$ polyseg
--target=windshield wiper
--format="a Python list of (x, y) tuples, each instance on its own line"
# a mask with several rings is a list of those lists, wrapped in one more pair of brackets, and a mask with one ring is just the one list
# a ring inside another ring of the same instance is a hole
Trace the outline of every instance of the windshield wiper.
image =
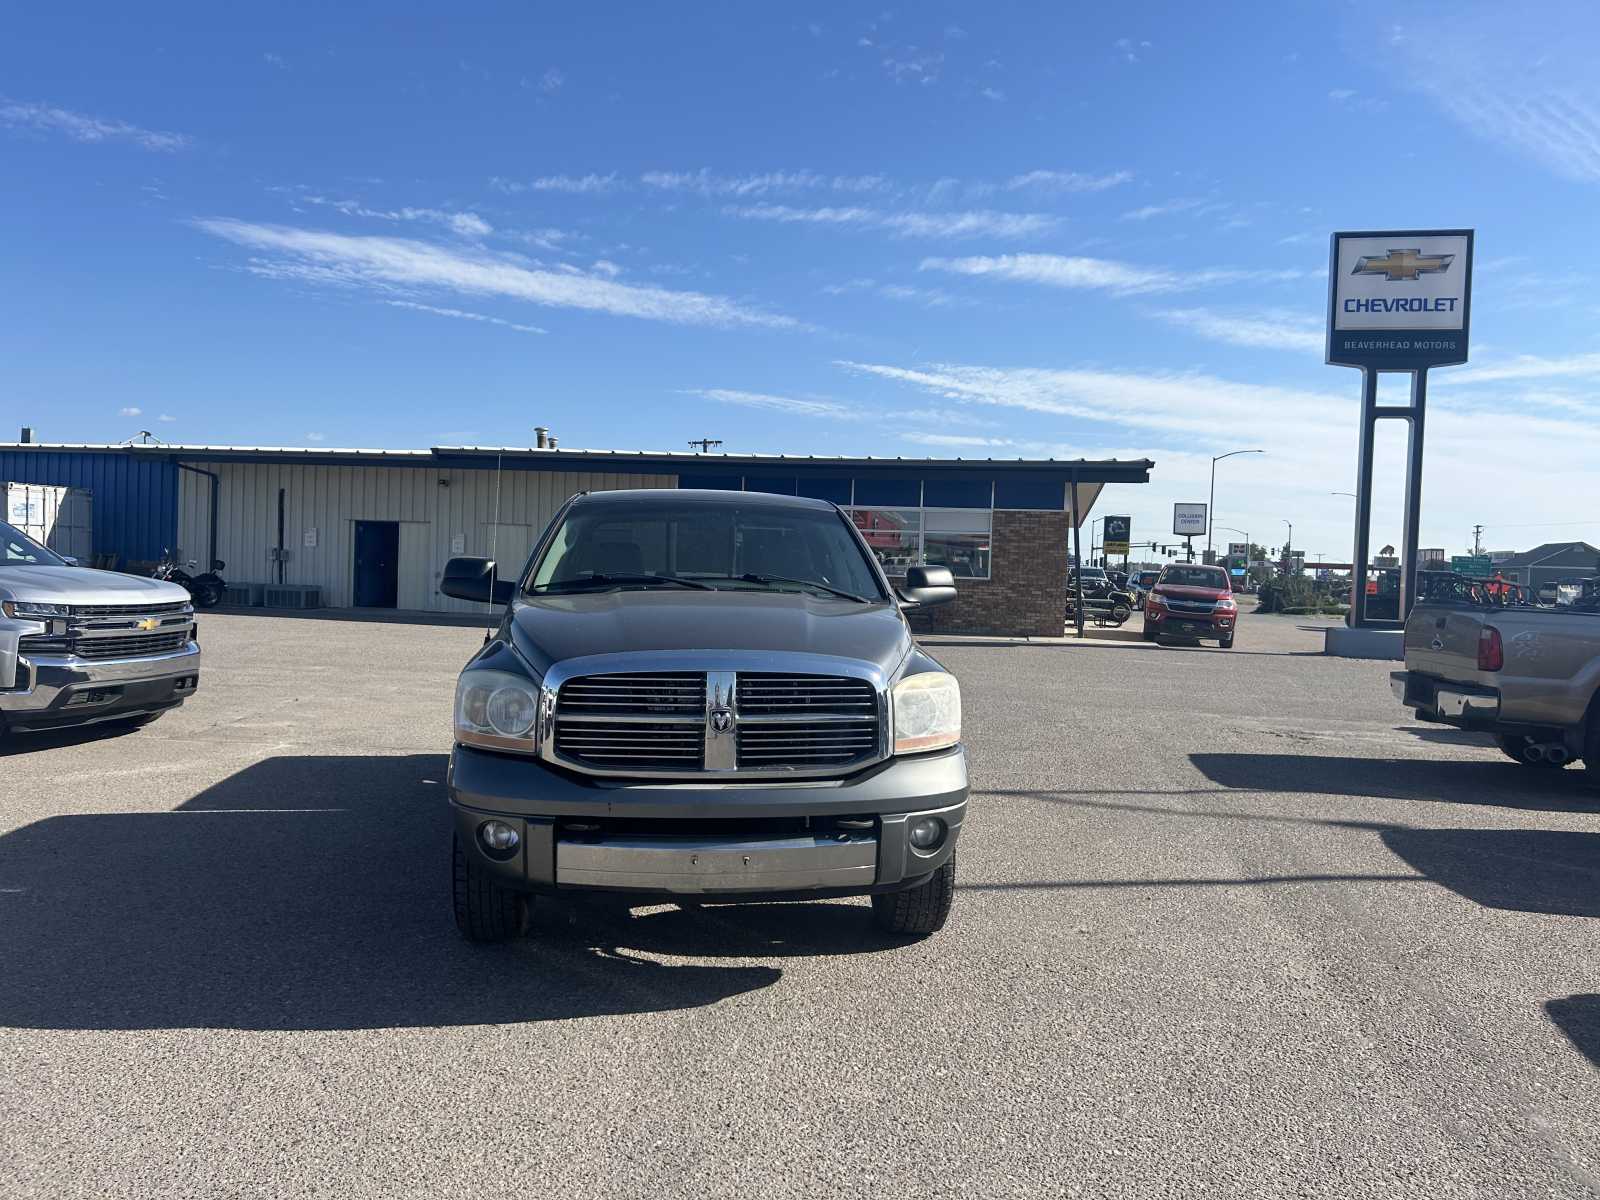
[(748, 572), (736, 577), (740, 581), (763, 585), (776, 584), (789, 584), (816, 589), (836, 597), (866, 604), (873, 603), (869, 598), (813, 580), (759, 573)]
[(553, 581), (536, 587), (530, 590), (542, 591), (595, 585), (609, 587), (637, 585), (648, 586), (674, 586), (697, 590), (712, 590), (708, 585), (691, 579), (653, 574), (614, 574), (594, 573), (589, 575), (570, 579)]

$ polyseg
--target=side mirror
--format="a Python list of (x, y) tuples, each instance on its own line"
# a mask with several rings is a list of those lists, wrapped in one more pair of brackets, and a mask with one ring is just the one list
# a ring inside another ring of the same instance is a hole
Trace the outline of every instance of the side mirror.
[(445, 595), (464, 600), (499, 605), (509, 603), (515, 591), (516, 582), (496, 577), (496, 563), (491, 559), (471, 557), (456, 557), (448, 560), (439, 588)]
[(914, 566), (907, 568), (905, 582), (898, 590), (903, 600), (914, 606), (930, 606), (949, 602), (957, 598), (953, 574), (947, 566)]
[(220, 572), (225, 569), (226, 564), (223, 560), (217, 559), (212, 561), (211, 568), (213, 572)]
[(62, 560), (67, 566), (76, 567), (81, 565), (79, 559), (73, 556), (67, 555), (61, 555)]

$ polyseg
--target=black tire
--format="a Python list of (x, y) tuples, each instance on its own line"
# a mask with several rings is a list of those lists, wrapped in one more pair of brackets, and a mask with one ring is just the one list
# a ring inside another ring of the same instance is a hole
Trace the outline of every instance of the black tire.
[(944, 928), (953, 905), (955, 876), (955, 856), (953, 852), (951, 856), (926, 882), (909, 890), (872, 896), (873, 917), (879, 928), (888, 933), (905, 936), (928, 936)]
[(1496, 734), (1493, 739), (1498, 748), (1508, 757), (1524, 766), (1543, 769), (1560, 769), (1566, 765), (1542, 760), (1531, 760), (1525, 757), (1524, 753), (1529, 743), (1528, 738), (1524, 735), (1514, 735)]
[(453, 899), (455, 920), (459, 931), (469, 941), (480, 943), (500, 942), (519, 936), (523, 932), (527, 901), (521, 894), (498, 884), (468, 858), (458, 838), (453, 838)]
[(1600, 791), (1600, 696), (1591, 705), (1583, 746), (1584, 782), (1588, 788)]
[(1119, 627), (1127, 621), (1131, 616), (1131, 612), (1126, 606), (1120, 605), (1115, 605), (1111, 611), (1111, 620), (1115, 626)]
[(197, 607), (207, 609), (215, 607), (221, 602), (223, 595), (222, 587), (214, 583), (203, 583), (195, 586), (191, 596)]
[(1142, 637), (1144, 641), (1151, 642), (1156, 642), (1158, 637), (1157, 631), (1147, 627), (1142, 630)]
[(1219, 648), (1226, 650), (1233, 649), (1234, 641), (1233, 635), (1223, 639), (1219, 639)]

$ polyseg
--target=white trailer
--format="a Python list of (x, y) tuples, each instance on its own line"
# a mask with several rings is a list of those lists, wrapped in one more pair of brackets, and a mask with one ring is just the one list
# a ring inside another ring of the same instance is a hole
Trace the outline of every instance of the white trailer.
[(91, 564), (93, 549), (92, 524), (92, 496), (88, 491), (52, 485), (13, 483), (0, 483), (0, 491), (4, 497), (3, 513), (7, 522), (57, 553), (77, 560), (86, 566)]

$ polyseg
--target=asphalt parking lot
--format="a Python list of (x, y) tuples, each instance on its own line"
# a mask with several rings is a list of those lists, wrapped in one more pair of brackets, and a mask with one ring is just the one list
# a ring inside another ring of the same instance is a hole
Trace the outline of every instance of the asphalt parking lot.
[(1406, 719), (1387, 690), (1388, 663), (1322, 659), (1319, 635), (1289, 618), (1244, 616), (1234, 651), (1144, 646), (1135, 625), (1084, 644), (930, 643), (962, 680), (975, 793), (962, 844), (957, 911), (944, 934), (906, 946), (874, 934), (864, 903), (634, 910), (596, 901), (544, 905), (533, 937), (503, 948), (468, 947), (450, 922), (444, 778), (453, 676), (482, 638), (473, 628), (223, 614), (202, 619), (207, 655), (201, 693), (183, 710), (133, 734), (27, 742), (0, 762), (0, 1194), (7, 1196), (330, 1196), (1283, 1196), (1568, 1197), (1600, 1195), (1600, 809), (1575, 772), (1519, 768), (1476, 737)]

